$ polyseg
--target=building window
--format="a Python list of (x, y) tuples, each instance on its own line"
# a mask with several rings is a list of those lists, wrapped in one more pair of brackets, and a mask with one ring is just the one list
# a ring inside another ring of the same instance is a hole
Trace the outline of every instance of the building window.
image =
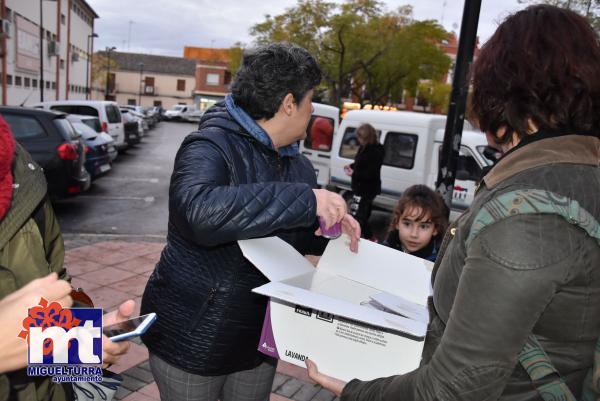
[(60, 61), (60, 68), (63, 69), (65, 68), (65, 61), (66, 60), (62, 59)]
[(13, 79), (12, 75), (8, 74), (7, 77), (7, 85), (12, 85), (13, 83)]
[(56, 88), (56, 82), (54, 81), (52, 81), (51, 86), (52, 84), (52, 89), (55, 90)]
[(154, 85), (155, 81), (155, 79), (156, 78), (147, 76), (144, 80), (144, 94), (150, 95), (154, 95), (155, 93), (155, 89)]
[(29, 88), (30, 86), (30, 81), (31, 81), (29, 77), (25, 77), (24, 80), (24, 87)]
[(231, 83), (231, 79), (232, 75), (231, 72), (227, 71), (225, 71), (224, 80), (224, 85), (227, 85)]
[(32, 86), (33, 88), (37, 88), (38, 86), (38, 80), (36, 79), (32, 79)]
[(66, 18), (64, 14), (61, 14), (61, 24), (64, 25), (66, 24)]
[(50, 81), (45, 81), (45, 85), (46, 89), (50, 89)]
[(127, 102), (128, 105), (132, 105), (135, 106), (136, 104), (136, 99), (128, 99)]
[(206, 84), (212, 86), (218, 86), (219, 84), (219, 74), (213, 73), (208, 73), (206, 77)]
[(162, 101), (154, 101), (153, 104), (153, 106), (158, 107), (162, 107)]
[(178, 79), (177, 82), (177, 91), (185, 91), (185, 83), (186, 83), (184, 79)]
[(22, 86), (22, 77), (20, 76), (15, 76), (15, 86)]

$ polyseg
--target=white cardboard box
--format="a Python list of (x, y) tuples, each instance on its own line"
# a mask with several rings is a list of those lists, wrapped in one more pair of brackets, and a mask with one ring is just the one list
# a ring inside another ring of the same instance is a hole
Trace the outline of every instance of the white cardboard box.
[(276, 237), (238, 241), (243, 253), (271, 282), (252, 291), (271, 297), (258, 350), (268, 355), (304, 367), (307, 356), (317, 363), (321, 372), (346, 381), (356, 378), (366, 380), (409, 372), (418, 367), (427, 325), (427, 298), (430, 293), (430, 278), (432, 263), (369, 241), (361, 240), (357, 255), (349, 250), (349, 239), (344, 235), (336, 240), (330, 241), (316, 269), (290, 245)]

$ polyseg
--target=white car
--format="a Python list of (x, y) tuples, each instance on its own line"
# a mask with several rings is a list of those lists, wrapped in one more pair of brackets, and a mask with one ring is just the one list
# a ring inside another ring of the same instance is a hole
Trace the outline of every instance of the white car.
[(32, 107), (49, 110), (60, 111), (68, 114), (87, 115), (97, 117), (100, 121), (102, 131), (109, 134), (115, 142), (115, 145), (119, 150), (127, 148), (128, 144), (125, 140), (125, 132), (120, 110), (118, 104), (112, 101), (80, 100), (62, 100), (60, 101), (49, 101), (33, 104)]

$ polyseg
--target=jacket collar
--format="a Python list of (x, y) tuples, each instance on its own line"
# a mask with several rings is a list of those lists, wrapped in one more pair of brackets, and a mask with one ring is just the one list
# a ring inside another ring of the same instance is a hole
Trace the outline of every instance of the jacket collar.
[(592, 136), (572, 135), (567, 135), (542, 139), (535, 142), (535, 145), (529, 144), (510, 153), (503, 157), (493, 169), (484, 177), (484, 181), (487, 188), (493, 188), (503, 181), (525, 170), (546, 165), (562, 163), (575, 164), (581, 164), (595, 166), (600, 166), (600, 139)]
[(236, 105), (231, 94), (228, 94), (225, 98), (225, 105), (229, 113), (237, 123), (241, 126), (253, 137), (258, 141), (273, 150), (277, 151), (282, 156), (294, 156), (299, 154), (299, 148), (297, 143), (293, 143), (289, 145), (282, 147), (277, 150), (274, 146), (270, 137), (243, 109)]

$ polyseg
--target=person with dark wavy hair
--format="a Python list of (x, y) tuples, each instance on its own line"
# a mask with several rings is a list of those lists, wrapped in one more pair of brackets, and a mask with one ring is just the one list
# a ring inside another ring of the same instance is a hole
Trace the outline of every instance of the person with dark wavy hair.
[(484, 46), (471, 71), (472, 95), (470, 101), (471, 121), (486, 133), (489, 144), (502, 152), (500, 160), (484, 177), (471, 206), (448, 230), (433, 271), (433, 296), (430, 300), (430, 318), (420, 367), (407, 374), (368, 381), (353, 380), (345, 383), (320, 373), (312, 360), (307, 362), (310, 377), (341, 396), (341, 400), (413, 401), (454, 400), (458, 401), (507, 400), (521, 401), (599, 399), (600, 357), (600, 49), (598, 37), (584, 18), (569, 10), (538, 4), (508, 17)]
[(321, 81), (321, 71), (316, 61), (305, 49), (285, 43), (275, 43), (246, 52), (232, 87), (232, 93), (204, 113), (197, 130), (184, 140), (176, 157), (169, 193), (169, 219), (167, 244), (144, 290), (141, 313), (157, 312), (157, 321), (142, 338), (150, 351), (150, 366), (163, 400), (260, 401), (268, 400), (275, 372), (276, 361), (257, 351), (268, 299), (251, 291), (269, 281), (243, 256), (237, 240), (277, 235), (304, 255), (321, 255), (327, 242), (319, 234), (317, 216), (325, 220), (327, 227), (339, 222), (351, 238), (350, 249), (356, 252), (361, 227), (346, 211), (346, 203), (340, 195), (317, 187), (316, 177), (310, 161), (299, 152), (297, 142), (305, 137), (313, 109), (311, 101), (314, 88)]

